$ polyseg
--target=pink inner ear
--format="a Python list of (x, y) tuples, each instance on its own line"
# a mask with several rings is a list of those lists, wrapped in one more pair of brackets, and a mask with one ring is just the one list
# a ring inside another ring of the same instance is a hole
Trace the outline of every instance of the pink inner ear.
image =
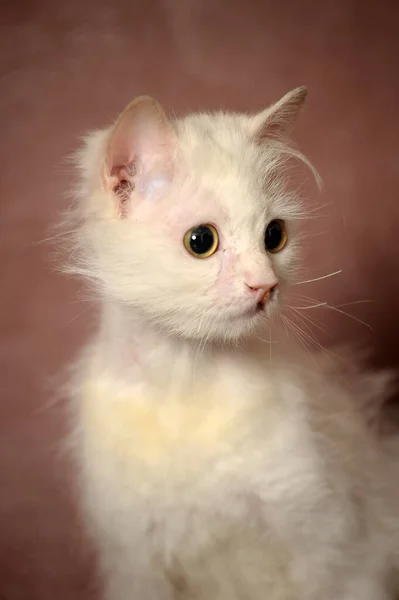
[(133, 180), (137, 172), (137, 168), (135, 162), (135, 140), (134, 133), (129, 125), (122, 120), (118, 125), (111, 139), (106, 160), (106, 172), (108, 176), (106, 179), (108, 189), (116, 189), (122, 184), (126, 187), (126, 183), (130, 183), (133, 188)]
[(106, 160), (106, 180), (108, 189), (113, 189), (123, 181), (132, 182), (137, 173), (148, 173), (155, 163), (159, 167), (168, 162), (171, 152), (172, 143), (174, 135), (170, 124), (157, 102), (150, 98), (144, 97), (133, 101), (123, 112), (116, 125), (109, 144)]
[(134, 162), (130, 162), (127, 164), (120, 164), (112, 166), (110, 176), (115, 177), (120, 181), (133, 179), (137, 172), (137, 170)]
[(130, 165), (118, 167), (113, 167), (111, 175), (113, 175), (111, 179), (115, 182), (112, 188), (118, 199), (118, 208), (117, 206), (118, 213), (121, 218), (125, 218), (128, 214), (129, 210), (129, 202), (135, 186), (134, 179), (135, 171), (135, 167), (132, 162)]
[(121, 218), (125, 218), (129, 211), (129, 202), (135, 186), (135, 181), (136, 169), (134, 162), (124, 165), (113, 165), (110, 172), (108, 167), (105, 166), (103, 178), (104, 184), (106, 189), (115, 193), (117, 200), (117, 210), (118, 214)]
[(173, 129), (159, 105), (153, 99), (144, 97), (133, 101), (124, 111), (117, 122), (111, 135), (103, 170), (103, 179), (105, 188), (115, 194), (118, 215), (122, 218), (128, 216), (133, 198), (132, 193), (135, 189), (153, 199), (157, 196), (157, 185), (166, 174), (170, 172), (173, 144), (175, 137)]
[(262, 143), (272, 137), (284, 137), (289, 134), (291, 128), (297, 119), (306, 99), (307, 91), (305, 87), (301, 87), (293, 90), (287, 94), (279, 101), (261, 113), (255, 116), (253, 120), (254, 131), (257, 142)]

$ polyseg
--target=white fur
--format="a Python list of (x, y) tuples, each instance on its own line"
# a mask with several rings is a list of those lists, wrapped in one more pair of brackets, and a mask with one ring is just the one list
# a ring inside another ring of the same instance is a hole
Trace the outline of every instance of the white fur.
[[(268, 359), (268, 351), (256, 338), (272, 312), (278, 309), (297, 265), (296, 220), (302, 210), (294, 196), (286, 191), (282, 175), (287, 157), (300, 155), (274, 137), (256, 144), (252, 132), (270, 118), (268, 111), (262, 119), (238, 115), (193, 115), (174, 123), (173, 172), (157, 168), (137, 168), (136, 183), (122, 219), (116, 194), (103, 183), (101, 172), (113, 128), (91, 135), (79, 159), (83, 175), (75, 214), (79, 224), (74, 241), (74, 270), (91, 279), (101, 299), (101, 319), (98, 333), (81, 360), (74, 390), (76, 413), (76, 456), (81, 469), (82, 501), (86, 521), (97, 546), (105, 583), (105, 598), (112, 600), (385, 600), (391, 597), (390, 572), (398, 556), (398, 509), (393, 482), (394, 468), (359, 408), (367, 393), (357, 372), (349, 384), (338, 373), (289, 353)], [(181, 240), (190, 227), (203, 222), (216, 224), (221, 239), (218, 253), (206, 260), (197, 260), (187, 253)], [(265, 314), (249, 317), (245, 312), (253, 301), (247, 286), (250, 277), (267, 283), (277, 277), (279, 288)], [(273, 217), (286, 220), (290, 242), (280, 254), (268, 255), (262, 245), (265, 226)]]

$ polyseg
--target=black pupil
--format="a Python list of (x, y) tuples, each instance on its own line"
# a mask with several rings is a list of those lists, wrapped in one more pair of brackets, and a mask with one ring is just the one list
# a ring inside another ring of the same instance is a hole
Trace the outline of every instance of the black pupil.
[(282, 236), (283, 234), (281, 224), (276, 220), (270, 222), (266, 229), (265, 236), (265, 246), (267, 250), (273, 250), (277, 248), (280, 244), (282, 240)]
[(192, 232), (190, 238), (190, 246), (193, 252), (199, 255), (206, 254), (212, 247), (214, 243), (214, 235), (212, 231), (209, 227), (205, 226), (197, 226)]

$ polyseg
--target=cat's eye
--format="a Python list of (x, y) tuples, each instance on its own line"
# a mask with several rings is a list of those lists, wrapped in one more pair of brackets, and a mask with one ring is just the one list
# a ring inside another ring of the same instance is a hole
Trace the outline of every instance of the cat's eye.
[(265, 233), (265, 247), (267, 251), (272, 253), (276, 253), (282, 250), (286, 244), (288, 239), (287, 231), (285, 225), (284, 221), (279, 219), (272, 220), (267, 226)]
[(218, 248), (219, 240), (217, 230), (211, 224), (202, 224), (194, 227), (187, 232), (184, 237), (184, 245), (186, 249), (192, 256), (203, 259), (209, 257), (215, 253)]

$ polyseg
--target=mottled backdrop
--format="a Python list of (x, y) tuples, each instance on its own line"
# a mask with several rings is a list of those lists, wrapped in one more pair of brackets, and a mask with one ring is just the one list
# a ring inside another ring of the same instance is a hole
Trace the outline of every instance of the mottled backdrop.
[(199, 109), (257, 110), (297, 85), (307, 84), (310, 91), (308, 107), (296, 131), (296, 140), (317, 166), (325, 184), (321, 197), (309, 183), (305, 188), (317, 218), (306, 224), (306, 251), (309, 279), (342, 269), (341, 274), (297, 289), (303, 294), (329, 303), (369, 324), (374, 331), (333, 309), (319, 308), (305, 313), (329, 328), (332, 336), (321, 334), (320, 341), (366, 339), (371, 345), (375, 362), (397, 364), (399, 358), (397, 305), (399, 290), (399, 126), (398, 111), (399, 75), (399, 4), (393, 1), (337, 0), (116, 0), (20, 1), (4, 2), (0, 10), (0, 273), (0, 598), (6, 600), (82, 600), (92, 595), (89, 565), (74, 514), (70, 477), (59, 443), (65, 437), (65, 414), (53, 391), (61, 368), (71, 358), (90, 327), (90, 304), (79, 301), (79, 285), (53, 273), (49, 247), (41, 243), (65, 202), (64, 195), (72, 176), (66, 159), (85, 130), (108, 124), (133, 96), (144, 93), (155, 95), (167, 109), (178, 113)]

